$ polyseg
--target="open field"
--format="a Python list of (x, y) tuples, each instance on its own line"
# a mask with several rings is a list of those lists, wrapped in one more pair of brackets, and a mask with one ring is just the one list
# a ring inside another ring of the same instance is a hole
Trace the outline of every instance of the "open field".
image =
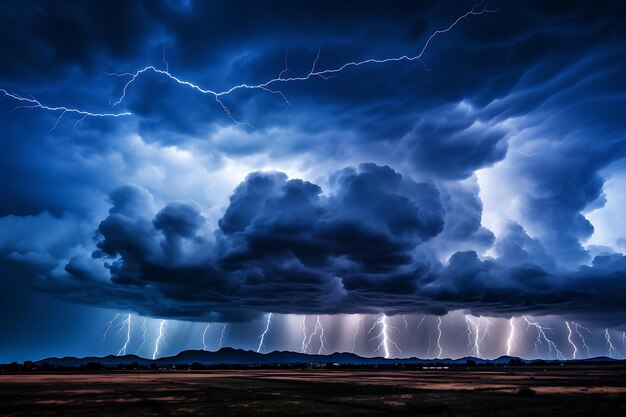
[(440, 370), (259, 370), (134, 372), (130, 371), (89, 373), (7, 374), (0, 375), (0, 416), (176, 416), (180, 415), (241, 416), (264, 415), (295, 416), (381, 416), (416, 415), (505, 416), (526, 415), (601, 416), (626, 414), (626, 367), (622, 365), (537, 366)]

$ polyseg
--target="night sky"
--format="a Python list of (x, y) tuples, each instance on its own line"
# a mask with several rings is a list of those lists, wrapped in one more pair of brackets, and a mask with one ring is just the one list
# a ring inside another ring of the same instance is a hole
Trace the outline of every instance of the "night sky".
[(275, 349), (314, 352), (353, 351), (363, 356), (482, 357), (514, 356), (570, 359), (601, 355), (626, 357), (626, 3), (618, 1), (488, 1), (327, 2), (153, 1), (14, 1), (0, 2), (0, 307), (0, 362), (69, 355), (139, 354), (145, 357), (171, 355), (183, 350), (230, 346), (267, 352)]

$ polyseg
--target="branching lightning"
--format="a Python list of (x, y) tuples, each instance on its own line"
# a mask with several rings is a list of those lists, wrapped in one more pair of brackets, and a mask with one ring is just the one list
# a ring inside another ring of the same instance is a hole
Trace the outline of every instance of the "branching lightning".
[(166, 333), (165, 332), (165, 325), (166, 321), (162, 319), (160, 322), (159, 326), (158, 335), (155, 341), (155, 345), (152, 357), (153, 360), (156, 359), (159, 353), (159, 349), (161, 344), (165, 342), (163, 340), (164, 338)]
[(264, 346), (264, 343), (265, 337), (269, 331), (271, 323), (272, 313), (270, 313), (267, 315), (265, 327), (261, 335), (260, 334), (260, 339), (258, 347), (256, 351), (258, 354)]
[[(161, 69), (151, 65), (134, 72), (107, 74), (122, 77), (129, 77), (128, 81), (124, 84), (121, 95), (112, 105), (114, 107), (122, 103), (126, 97), (129, 88), (141, 75), (151, 72), (165, 77), (179, 84), (190, 88), (202, 94), (213, 96), (216, 101), (229, 118), (236, 124), (250, 124), (238, 122), (221, 98), (239, 90), (260, 90), (280, 95), (290, 107), (290, 103), (281, 91), (270, 89), (274, 84), (284, 83), (303, 82), (316, 77), (326, 80), (349, 68), (372, 64), (381, 64), (406, 61), (418, 61), (428, 70), (422, 59), (432, 41), (438, 36), (448, 32), (468, 17), (496, 12), (487, 8), (484, 0), (474, 6), (467, 12), (457, 18), (445, 28), (434, 31), (430, 34), (419, 53), (413, 56), (405, 55), (387, 58), (371, 58), (359, 61), (353, 61), (347, 62), (335, 68), (317, 70), (316, 66), (320, 55), (319, 51), (308, 74), (301, 76), (282, 77), (288, 71), (287, 67), (279, 73), (277, 77), (257, 84), (250, 84), (244, 83), (233, 86), (222, 91), (218, 91), (201, 87), (191, 82), (178, 78), (169, 72), (169, 66), (165, 58), (165, 50), (162, 55), (165, 68)], [(130, 116), (131, 112), (107, 112), (101, 113), (84, 111), (79, 109), (62, 106), (48, 106), (33, 98), (27, 98), (0, 88), (5, 97), (9, 97), (25, 105), (18, 107), (35, 108), (61, 113), (53, 129), (64, 114), (73, 113), (82, 116), (81, 120), (87, 117), (115, 117)]]
[(510, 326), (509, 336), (507, 340), (507, 350), (506, 354), (507, 356), (511, 356), (512, 348), (514, 343), (515, 337), (515, 326), (514, 319), (512, 316), (509, 320), (509, 328)]
[(622, 357), (618, 350), (615, 348), (612, 342), (609, 330), (608, 328), (605, 328), (604, 334), (606, 341), (606, 342), (608, 349), (608, 356), (611, 358), (617, 358), (621, 359)]
[(389, 347), (390, 344), (394, 346), (399, 353), (402, 354), (402, 351), (394, 340), (390, 337), (389, 333), (389, 329), (398, 331), (397, 327), (389, 325), (387, 322), (387, 317), (385, 314), (381, 314), (374, 322), (367, 334), (371, 334), (375, 328), (379, 327), (379, 331), (368, 341), (378, 340), (379, 342), (374, 351), (377, 352), (382, 349), (385, 357), (387, 360), (391, 356)]
[(526, 316), (521, 316), (527, 324), (527, 328), (534, 327), (537, 332), (537, 337), (535, 341), (535, 352), (537, 352), (539, 345), (543, 344), (542, 339), (546, 342), (549, 351), (548, 354), (550, 358), (553, 353), (557, 359), (565, 359), (561, 352), (558, 348), (556, 344), (548, 337), (546, 333), (552, 330), (547, 327), (542, 326), (538, 323), (529, 321)]
[[(309, 336), (307, 341), (305, 329), (303, 328), (303, 333), (304, 337), (301, 350), (304, 354), (310, 351), (310, 347), (312, 340), (314, 336), (318, 335), (319, 339), (319, 345), (318, 354), (320, 354), (326, 350), (326, 340), (324, 334), (324, 329), (321, 323), (320, 315), (317, 315), (314, 330)], [(303, 325), (305, 324), (303, 319)]]
[(303, 336), (303, 337), (300, 350), (301, 353), (307, 353), (308, 347), (307, 341), (306, 326), (306, 315), (302, 316), (301, 328), (301, 332)]
[(410, 333), (409, 326), (406, 315), (403, 315), (402, 317), (404, 325), (405, 330), (407, 335), (411, 334)]
[(593, 333), (586, 327), (581, 325), (575, 322), (571, 322), (574, 326), (574, 331), (576, 332), (582, 343), (587, 355), (587, 357), (591, 358), (591, 350), (587, 343), (586, 338), (580, 330), (581, 329), (585, 331), (590, 335)]
[(357, 339), (360, 329), (361, 328), (363, 323), (364, 315), (358, 315), (357, 318), (355, 330), (353, 337), (351, 353), (355, 353)]
[(220, 337), (218, 341), (218, 348), (220, 348), (223, 346), (223, 342), (225, 334), (226, 329), (227, 327), (227, 323), (224, 323), (224, 324), (221, 331)]
[(202, 342), (203, 350), (207, 351), (208, 349), (208, 347), (206, 343), (206, 334), (210, 327), (210, 323), (207, 323), (202, 334)]
[(105, 326), (105, 330), (101, 337), (102, 341), (105, 341), (109, 331), (113, 323), (120, 315), (120, 313), (116, 313), (111, 320), (106, 323)]
[(577, 347), (574, 342), (572, 338), (573, 334), (572, 330), (568, 321), (564, 321), (567, 328), (568, 332), (567, 340), (572, 347), (573, 348), (572, 359), (576, 359), (576, 355), (578, 351)]
[(316, 328), (316, 332), (319, 327), (320, 331), (319, 336), (320, 346), (318, 350), (318, 354), (321, 354), (326, 351), (325, 344), (326, 340), (324, 334), (324, 329), (322, 325), (320, 320), (320, 316), (318, 315), (317, 317), (315, 330)]
[(91, 112), (63, 106), (50, 106), (43, 104), (35, 98), (27, 98), (0, 88), (0, 93), (2, 93), (2, 97), (9, 97), (21, 103), (26, 103), (17, 107), (18, 108), (28, 108), (26, 109), (38, 108), (44, 110), (55, 112), (61, 112), (54, 125), (51, 130), (53, 130), (58, 124), (60, 120), (65, 114), (70, 113), (81, 115), (84, 117), (116, 117), (129, 116), (133, 113), (127, 112), (121, 112), (115, 113), (107, 112), (103, 113)]
[(141, 343), (137, 349), (135, 353), (137, 354), (141, 349), (145, 343), (146, 339), (147, 328), (146, 323), (146, 318), (144, 317), (142, 321), (141, 329), (142, 333), (142, 339)]
[(122, 322), (120, 326), (120, 330), (126, 328), (126, 337), (125, 342), (122, 347), (118, 350), (117, 355), (118, 356), (126, 355), (128, 345), (129, 345), (131, 337), (131, 321), (132, 315), (128, 314), (126, 319)]
[(467, 314), (465, 316), (465, 324), (467, 324), (467, 336), (468, 346), (470, 349), (470, 355), (476, 355), (476, 357), (480, 359), (484, 359), (480, 350), (480, 346), (485, 339), (485, 337), (488, 333), (491, 323), (487, 318), (487, 325), (486, 325), (482, 335), (482, 337), (480, 333), (480, 317), (473, 317)]

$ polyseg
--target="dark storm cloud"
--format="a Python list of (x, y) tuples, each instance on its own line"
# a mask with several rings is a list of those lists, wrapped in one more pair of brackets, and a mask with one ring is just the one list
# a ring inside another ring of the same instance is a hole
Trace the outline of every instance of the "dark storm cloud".
[[(623, 98), (626, 91), (625, 3), (539, 1), (519, 3), (489, 2), (496, 13), (473, 17), (433, 42), (423, 58), (428, 70), (418, 62), (353, 67), (332, 79), (275, 85), (292, 103), (289, 108), (280, 95), (265, 91), (241, 91), (222, 98), (235, 117), (259, 129), (236, 126), (215, 99), (148, 72), (129, 88), (127, 99), (114, 110), (134, 112), (130, 119), (84, 120), (73, 130), (76, 116), (66, 115), (52, 131), (59, 113), (20, 109), (7, 97), (0, 102), (1, 143), (0, 244), (2, 274), (77, 302), (135, 309), (146, 314), (177, 317), (242, 320), (263, 312), (445, 311), (458, 308), (488, 313), (557, 313), (623, 317), (624, 263), (620, 253), (592, 257), (582, 245), (594, 230), (582, 211), (603, 201), (603, 168), (625, 156)], [(110, 112), (109, 101), (119, 96), (126, 77), (109, 77), (104, 72), (131, 72), (150, 64), (164, 69), (163, 52), (173, 74), (218, 91), (243, 82), (254, 83), (273, 78), (284, 69), (289, 76), (307, 74), (320, 49), (319, 69), (337, 67), (350, 60), (418, 53), (430, 32), (446, 26), (473, 5), (454, 2), (367, 4), (360, 2), (293, 4), (278, 2), (93, 2), (11, 1), (0, 4), (1, 86), (44, 102)], [(155, 147), (172, 146), (218, 162), (225, 157), (267, 156), (281, 162), (304, 156), (312, 167), (330, 160), (342, 166), (371, 160), (388, 164), (420, 180), (415, 182), (387, 167), (366, 165), (331, 175), (332, 195), (322, 194), (320, 186), (279, 173), (252, 173), (233, 193), (216, 233), (193, 194), (184, 201), (156, 204), (168, 192), (124, 185), (148, 157), (135, 152), (127, 138), (137, 135)], [(482, 203), (477, 186), (467, 186), (476, 170), (494, 166), (515, 150), (510, 143), (520, 131), (527, 156), (507, 159), (506, 182), (525, 222), (510, 223), (498, 239), (482, 223)], [(94, 219), (102, 220), (105, 196), (110, 193), (111, 209), (99, 226), (97, 250), (90, 241)], [(221, 141), (214, 135), (226, 126), (235, 132)], [(495, 259), (477, 257), (494, 243)], [(50, 244), (40, 235), (48, 230)]]
[[(129, 185), (112, 192), (109, 216), (99, 225), (100, 242), (91, 259), (84, 255), (75, 256), (65, 265), (65, 273), (42, 273), (29, 284), (75, 302), (135, 310), (143, 314), (199, 320), (245, 320), (268, 311), (295, 314), (373, 312), (399, 313), (420, 312), (441, 314), (458, 309), (489, 315), (530, 314), (558, 314), (599, 318), (619, 324), (624, 312), (620, 298), (626, 284), (626, 258), (620, 254), (597, 256), (591, 265), (569, 272), (557, 269), (539, 242), (529, 237), (519, 225), (513, 223), (496, 245), (498, 258), (481, 260), (474, 251), (457, 251), (444, 265), (417, 249), (431, 241), (444, 238), (443, 225), (445, 206), (436, 187), (404, 178), (390, 168), (363, 163), (358, 170), (347, 168), (335, 175), (336, 193), (326, 197), (315, 183), (290, 179), (283, 173), (252, 173), (235, 189), (216, 233), (212, 233), (195, 203), (173, 202), (157, 211), (147, 190)], [(41, 267), (39, 260), (25, 258), (19, 260), (22, 269)]]

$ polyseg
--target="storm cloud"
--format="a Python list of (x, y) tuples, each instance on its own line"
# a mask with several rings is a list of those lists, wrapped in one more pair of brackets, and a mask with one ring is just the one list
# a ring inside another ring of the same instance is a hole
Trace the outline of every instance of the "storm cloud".
[[(246, 321), (264, 313), (437, 313), (459, 310), (488, 315), (555, 314), (623, 324), (626, 271), (623, 242), (626, 221), (609, 207), (623, 197), (626, 119), (622, 116), (626, 89), (626, 6), (621, 2), (545, 1), (484, 3), (490, 12), (468, 17), (450, 31), (434, 37), (420, 60), (353, 66), (330, 77), (275, 83), (264, 90), (240, 89), (219, 99), (149, 70), (124, 89), (130, 73), (150, 65), (203, 88), (221, 92), (235, 85), (260, 83), (276, 77), (303, 77), (314, 68), (328, 69), (359, 60), (417, 54), (434, 31), (444, 28), (475, 5), (470, 2), (395, 2), (389, 5), (319, 2), (303, 5), (272, 2), (253, 7), (249, 2), (139, 1), (69, 2), (62, 8), (50, 1), (8, 1), (0, 5), (1, 88), (48, 104), (99, 112), (130, 112), (129, 117), (103, 118), (29, 108), (0, 92), (0, 262), (1, 280), (52, 294), (75, 303), (131, 310), (150, 316), (212, 321)], [(124, 93), (124, 101), (110, 107)]]

